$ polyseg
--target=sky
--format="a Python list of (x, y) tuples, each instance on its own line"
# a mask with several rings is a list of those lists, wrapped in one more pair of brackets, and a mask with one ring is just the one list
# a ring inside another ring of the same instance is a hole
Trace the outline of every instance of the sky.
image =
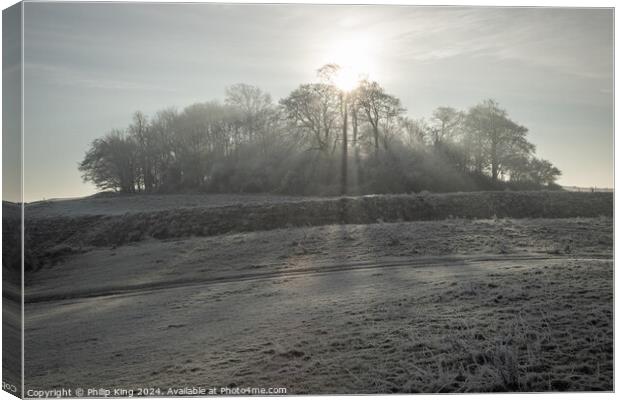
[(537, 155), (551, 161), (564, 172), (558, 183), (565, 185), (613, 187), (613, 11), (609, 9), (514, 8), (292, 5), (26, 3), (24, 11), (24, 136), (24, 201), (88, 195), (97, 192), (93, 186), (82, 182), (77, 166), (92, 141), (114, 128), (125, 128), (137, 109), (147, 114), (172, 106), (181, 109), (193, 103), (224, 98), (225, 88), (240, 81), (258, 86), (280, 100), (301, 83), (316, 81), (315, 70), (329, 61), (353, 66), (384, 86), (388, 92), (400, 98), (410, 118), (429, 118), (436, 107), (449, 106), (464, 110), (487, 98), (496, 99), (515, 121), (529, 128), (529, 139), (536, 145)]

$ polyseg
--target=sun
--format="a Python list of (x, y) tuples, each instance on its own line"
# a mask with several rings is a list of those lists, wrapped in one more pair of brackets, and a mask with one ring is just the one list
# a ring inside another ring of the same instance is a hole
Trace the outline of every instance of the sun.
[(359, 83), (362, 78), (359, 73), (355, 72), (352, 68), (345, 66), (340, 66), (340, 69), (336, 73), (333, 80), (335, 85), (340, 89), (347, 92), (355, 88)]
[(323, 64), (331, 63), (336, 64), (340, 67), (334, 78), (334, 84), (342, 90), (348, 91), (352, 89), (362, 80), (374, 75), (375, 69), (372, 52), (373, 44), (369, 38), (361, 35), (356, 35), (352, 37), (333, 41), (326, 51)]

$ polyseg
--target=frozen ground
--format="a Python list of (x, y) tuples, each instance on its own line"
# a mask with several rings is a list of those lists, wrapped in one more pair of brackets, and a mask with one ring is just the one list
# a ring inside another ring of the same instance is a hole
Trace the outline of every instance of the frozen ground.
[(181, 238), (164, 241), (148, 240), (113, 248), (101, 248), (68, 257), (59, 264), (42, 269), (31, 277), (26, 288), (25, 355), (26, 389), (61, 387), (180, 388), (186, 386), (286, 387), (289, 393), (350, 393), (494, 391), (613, 390), (613, 307), (612, 218), (605, 218), (464, 220), (294, 228), (197, 238)]
[(268, 194), (180, 194), (150, 195), (138, 194), (131, 195), (109, 194), (101, 194), (87, 197), (70, 199), (58, 199), (46, 200), (28, 203), (26, 207), (27, 216), (32, 218), (69, 217), (88, 215), (114, 215), (139, 212), (148, 212), (184, 208), (209, 208), (243, 204), (244, 205), (276, 204), (281, 202), (302, 201), (307, 201), (309, 197), (285, 196), (276, 196)]

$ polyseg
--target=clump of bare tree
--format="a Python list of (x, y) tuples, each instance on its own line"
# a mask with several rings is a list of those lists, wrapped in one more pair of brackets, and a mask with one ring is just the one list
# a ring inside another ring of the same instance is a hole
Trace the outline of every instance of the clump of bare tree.
[(338, 66), (328, 65), (319, 70), (321, 82), (302, 84), (276, 105), (268, 94), (254, 86), (239, 84), (228, 87), (224, 104), (215, 101), (190, 105), (181, 111), (166, 108), (150, 118), (137, 111), (129, 126), (121, 131), (117, 129), (94, 141), (79, 166), (84, 180), (92, 182), (100, 189), (127, 193), (197, 191), (224, 192), (279, 192), (297, 194), (351, 194), (422, 191), (462, 191), (466, 190), (559, 188), (555, 183), (561, 172), (549, 162), (535, 157), (535, 146), (527, 140), (527, 128), (511, 120), (507, 112), (493, 100), (486, 100), (462, 112), (446, 106), (437, 108), (429, 120), (414, 120), (406, 116), (399, 99), (389, 93), (377, 82), (365, 80), (346, 93), (331, 82), (328, 76), (338, 70)]

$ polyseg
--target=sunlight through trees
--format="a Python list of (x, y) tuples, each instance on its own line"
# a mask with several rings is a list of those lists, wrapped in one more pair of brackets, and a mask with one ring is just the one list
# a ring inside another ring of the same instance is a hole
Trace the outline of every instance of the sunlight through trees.
[(193, 104), (180, 111), (173, 109), (162, 110), (150, 118), (137, 111), (127, 129), (113, 129), (105, 136), (94, 141), (79, 166), (84, 180), (92, 182), (100, 189), (130, 193), (145, 192), (202, 191), (211, 192), (272, 192), (321, 195), (409, 192), (422, 190), (448, 191), (557, 188), (555, 183), (561, 172), (549, 162), (535, 157), (535, 146), (527, 140), (528, 129), (510, 119), (508, 112), (492, 99), (485, 100), (465, 111), (444, 106), (438, 107), (428, 121), (408, 118), (399, 99), (389, 93), (377, 82), (357, 77), (334, 63), (318, 69), (319, 82), (302, 84), (275, 105), (268, 93), (257, 87), (241, 83), (228, 87), (224, 104), (215, 101)]

